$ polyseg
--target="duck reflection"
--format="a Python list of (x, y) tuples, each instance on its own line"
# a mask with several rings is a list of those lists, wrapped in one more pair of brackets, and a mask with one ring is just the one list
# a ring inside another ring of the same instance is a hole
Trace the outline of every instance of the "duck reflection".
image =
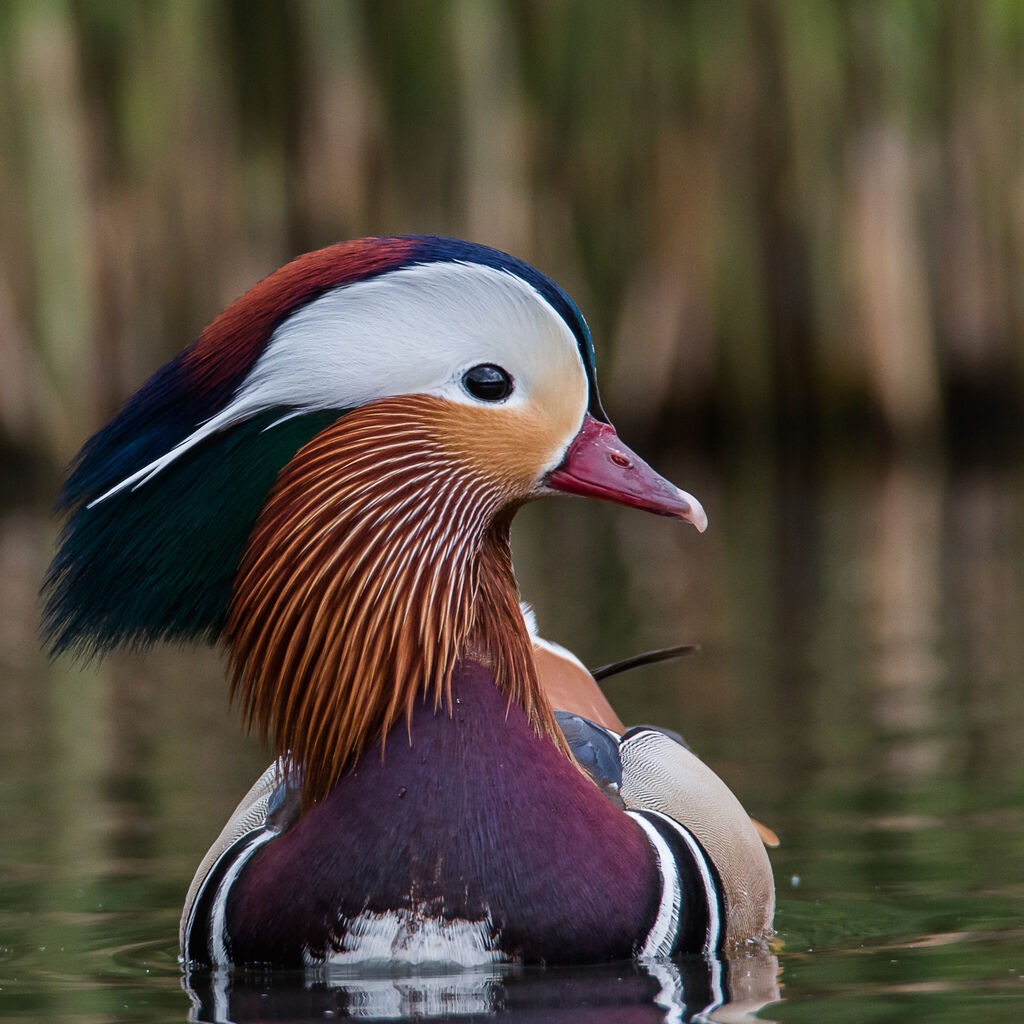
[(304, 972), (208, 971), (186, 972), (182, 983), (193, 1004), (189, 1019), (195, 1022), (305, 1021), (339, 1019), (371, 1020), (444, 1019), (476, 1020), (501, 1016), (510, 1021), (543, 1021), (552, 1024), (626, 1024), (668, 1021), (754, 1022), (758, 1009), (779, 999), (777, 958), (759, 951), (722, 961), (693, 957), (654, 963), (623, 962), (581, 967), (538, 968), (499, 964), (478, 970), (404, 972), (363, 970), (311, 969)]

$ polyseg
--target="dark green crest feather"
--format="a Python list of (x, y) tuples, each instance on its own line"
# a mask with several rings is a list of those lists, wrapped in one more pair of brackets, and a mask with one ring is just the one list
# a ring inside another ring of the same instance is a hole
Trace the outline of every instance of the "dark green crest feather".
[(146, 482), (120, 492), (89, 508), (84, 502), (72, 511), (45, 584), (44, 634), (53, 652), (95, 653), (119, 645), (142, 647), (160, 639), (215, 641), (222, 629), (237, 567), (260, 510), (280, 470), (299, 449), (342, 414), (341, 410), (307, 413), (280, 421), (287, 411), (277, 408), (208, 438)]

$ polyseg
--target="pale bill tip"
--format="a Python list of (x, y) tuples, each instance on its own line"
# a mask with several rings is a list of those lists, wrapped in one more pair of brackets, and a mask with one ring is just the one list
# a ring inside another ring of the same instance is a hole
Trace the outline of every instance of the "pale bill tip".
[(708, 517), (702, 505), (695, 497), (681, 489), (677, 488), (678, 494), (681, 500), (685, 502), (690, 508), (690, 512), (682, 517), (693, 525), (700, 533), (704, 533), (708, 525)]

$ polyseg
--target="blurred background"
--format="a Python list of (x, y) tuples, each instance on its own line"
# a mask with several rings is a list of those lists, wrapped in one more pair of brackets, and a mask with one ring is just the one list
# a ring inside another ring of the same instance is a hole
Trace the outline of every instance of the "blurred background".
[(146, 1019), (182, 1011), (174, 953), (177, 909), (196, 862), (268, 755), (237, 730), (216, 652), (166, 649), (82, 666), (38, 651), (36, 594), (58, 531), (50, 511), (62, 466), (138, 385), (250, 285), (301, 252), (361, 234), (440, 232), (507, 249), (551, 275), (575, 297), (593, 329), (605, 404), (624, 439), (706, 504), (709, 534), (589, 502), (544, 502), (523, 511), (514, 536), (520, 579), (546, 633), (597, 665), (644, 648), (696, 640), (700, 656), (611, 681), (607, 692), (626, 721), (652, 720), (680, 730), (784, 842), (774, 854), (790, 1018), (871, 1019), (852, 993), (943, 999), (959, 1011), (995, 994), (1018, 966), (1024, 882), (1024, 475), (1021, 471), (1024, 311), (1024, 8), (1018, 0), (814, 0), (328, 2), (253, 0), (8, 0), (0, 5), (0, 758), (0, 979), (22, 1015)]
[(1024, 367), (1024, 44), (1024, 7), (1016, 0), (783, 3), (772, 0), (661, 2), (363, 2), (11, 0), (0, 7), (0, 435), (7, 449), (63, 460), (144, 378), (250, 284), (300, 252), (366, 233), (446, 233), (486, 242), (538, 264), (571, 292), (592, 323), (608, 400), (624, 425), (653, 433), (698, 425), (701, 444), (741, 429), (849, 439), (869, 427), (889, 438), (960, 437), (985, 425), (1018, 426)]

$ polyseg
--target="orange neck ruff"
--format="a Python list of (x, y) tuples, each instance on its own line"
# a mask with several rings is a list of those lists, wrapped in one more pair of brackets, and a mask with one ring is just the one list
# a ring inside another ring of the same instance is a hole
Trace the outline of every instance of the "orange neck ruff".
[(308, 443), (282, 470), (257, 521), (237, 574), (227, 624), (233, 699), (240, 701), (246, 725), (272, 741), (277, 753), (303, 772), (304, 804), (319, 802), (374, 739), (387, 734), (403, 714), (409, 723), (417, 700), (429, 700), (451, 713), (450, 675), (459, 657), (471, 657), (490, 666), (497, 688), (522, 707), (535, 729), (566, 749), (535, 668), (511, 564), (509, 528), (513, 512), (525, 498), (513, 484), (485, 471), (444, 426), (453, 414), (450, 403), (423, 395), (378, 401), (347, 414)]

